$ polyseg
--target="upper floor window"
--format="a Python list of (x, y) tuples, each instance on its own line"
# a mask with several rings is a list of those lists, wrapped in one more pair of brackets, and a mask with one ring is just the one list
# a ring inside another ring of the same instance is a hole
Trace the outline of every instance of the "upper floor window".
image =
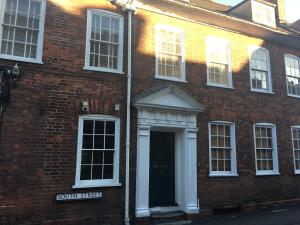
[(254, 124), (254, 142), (255, 146), (256, 166), (256, 174), (259, 175), (275, 175), (279, 173), (278, 168), (277, 144), (276, 137), (276, 129), (275, 125), (271, 124)]
[(210, 176), (228, 176), (237, 175), (236, 157), (235, 134), (235, 128), (234, 123), (218, 121), (209, 123), (209, 143), (210, 149), (209, 147), (210, 163)]
[(294, 163), (295, 173), (300, 174), (300, 126), (293, 126), (292, 129), (292, 138), (294, 158)]
[(251, 85), (251, 90), (255, 91), (268, 92), (272, 92), (272, 86), (270, 66), (269, 56), (269, 52), (267, 49), (259, 47), (251, 47), (250, 50), (250, 63)]
[(119, 148), (120, 122), (119, 118), (103, 115), (95, 115), (91, 116), (81, 116), (79, 119), (78, 138), (77, 157), (76, 180), (75, 187), (108, 186), (112, 186), (119, 185)]
[(228, 40), (215, 37), (208, 37), (207, 40), (207, 84), (210, 85), (221, 87), (227, 87), (232, 88), (232, 78), (230, 60), (230, 55), (229, 42)]
[(1, 43), (0, 41), (1, 48), (0, 57), (2, 58), (23, 61), (41, 63), (42, 61), (43, 38), (44, 32), (45, 9), (46, 1), (44, 0), (5, 0), (0, 3), (1, 9), (1, 19), (2, 28)]
[(252, 1), (252, 18), (254, 22), (255, 22), (269, 26), (276, 27), (275, 13), (274, 6), (269, 5), (256, 1)]
[(87, 17), (87, 27), (86, 50), (85, 69), (95, 70), (100, 71), (121, 73), (123, 64), (123, 17), (117, 14), (105, 11), (99, 10), (88, 10)]
[(285, 55), (285, 59), (286, 77), (287, 83), (288, 95), (298, 97), (300, 97), (300, 59), (295, 56), (289, 55)]
[(182, 31), (178, 29), (171, 27), (159, 25), (157, 26), (156, 47), (156, 77), (159, 78), (173, 80), (185, 81), (185, 70), (184, 47), (184, 35)]

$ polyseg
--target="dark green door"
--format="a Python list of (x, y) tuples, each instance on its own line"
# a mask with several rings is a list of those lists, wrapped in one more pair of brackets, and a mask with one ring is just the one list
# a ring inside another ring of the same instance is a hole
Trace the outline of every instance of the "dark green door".
[(149, 198), (149, 203), (150, 207), (163, 206), (172, 206), (176, 205), (175, 202), (175, 148), (174, 150), (175, 142), (175, 134), (170, 132), (151, 132), (150, 137), (150, 163)]

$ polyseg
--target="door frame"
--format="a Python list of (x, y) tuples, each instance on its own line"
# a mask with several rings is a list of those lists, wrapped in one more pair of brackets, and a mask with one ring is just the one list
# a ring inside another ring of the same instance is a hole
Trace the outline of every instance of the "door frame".
[[(138, 110), (138, 116), (137, 143), (137, 159), (136, 182), (136, 217), (149, 217), (151, 212), (158, 210), (162, 212), (165, 210), (175, 211), (180, 210), (189, 214), (194, 214), (199, 213), (197, 190), (197, 134), (198, 130), (196, 126), (196, 114), (192, 113), (161, 110), (156, 109), (155, 111)], [(150, 131), (162, 131), (167, 130), (175, 131), (175, 165), (175, 199), (180, 208), (169, 207), (169, 209), (164, 207), (149, 209), (149, 176), (150, 154)], [(147, 115), (148, 119), (144, 116)]]

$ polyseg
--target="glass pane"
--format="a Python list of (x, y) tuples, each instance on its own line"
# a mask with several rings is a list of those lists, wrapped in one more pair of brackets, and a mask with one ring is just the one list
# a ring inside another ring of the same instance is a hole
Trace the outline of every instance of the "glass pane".
[(95, 135), (94, 138), (94, 148), (97, 149), (104, 149), (104, 135)]
[(115, 134), (115, 122), (111, 121), (107, 121), (106, 124), (106, 134)]
[(231, 161), (229, 160), (225, 160), (225, 171), (231, 171)]
[(104, 168), (103, 175), (103, 179), (113, 179), (113, 166), (109, 165), (105, 165)]
[(15, 31), (15, 40), (21, 42), (25, 42), (26, 36), (26, 31), (25, 29), (17, 28)]
[(216, 160), (212, 160), (212, 171), (218, 171), (218, 161)]
[(89, 165), (85, 165), (81, 166), (81, 169), (80, 180), (90, 180), (91, 178), (91, 166)]
[(94, 122), (93, 120), (84, 120), (83, 129), (83, 133), (86, 134), (93, 134), (93, 130)]
[(81, 155), (82, 154), (81, 164), (92, 164), (92, 151), (82, 151)]
[(114, 155), (114, 151), (105, 151), (104, 154), (104, 164), (113, 164)]
[(104, 152), (102, 151), (93, 151), (93, 164), (103, 164), (103, 156)]
[(104, 121), (95, 121), (95, 134), (104, 134)]
[(92, 177), (92, 179), (102, 179), (102, 164), (101, 166), (97, 165), (95, 166), (93, 166)]
[(211, 135), (217, 135), (217, 125), (212, 124), (211, 127)]
[(83, 149), (93, 149), (93, 136), (91, 135), (83, 135), (83, 139), (82, 146)]
[(24, 57), (25, 49), (25, 44), (23, 43), (15, 43), (14, 46), (13, 55), (16, 56)]
[(105, 149), (114, 149), (114, 136), (105, 136)]

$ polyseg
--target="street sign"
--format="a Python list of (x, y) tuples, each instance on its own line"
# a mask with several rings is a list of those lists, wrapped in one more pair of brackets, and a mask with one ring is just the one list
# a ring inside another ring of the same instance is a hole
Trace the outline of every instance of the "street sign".
[(97, 200), (102, 198), (102, 192), (86, 192), (84, 193), (60, 193), (56, 194), (56, 201), (66, 201), (83, 200)]

